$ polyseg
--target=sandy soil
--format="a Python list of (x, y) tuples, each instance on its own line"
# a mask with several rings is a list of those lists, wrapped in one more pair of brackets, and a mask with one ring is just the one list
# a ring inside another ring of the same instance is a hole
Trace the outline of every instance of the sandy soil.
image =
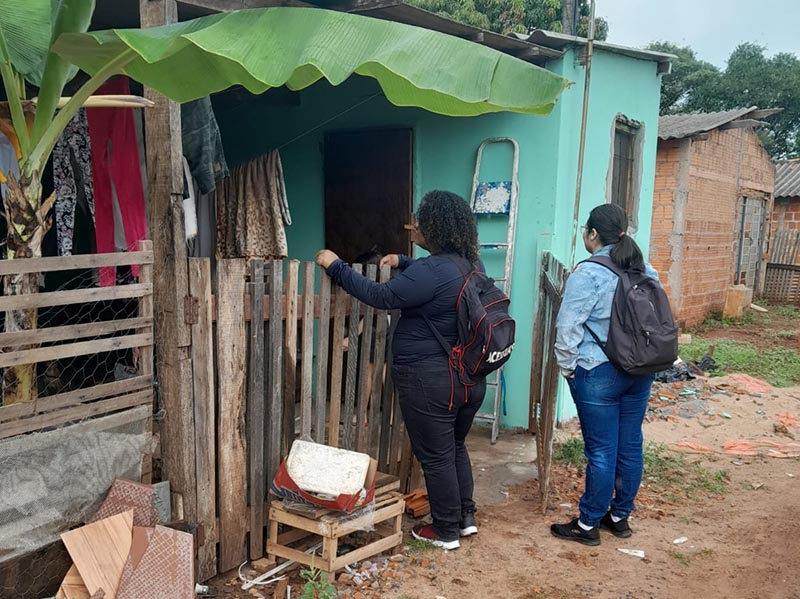
[[(491, 446), (480, 428), (470, 438), (479, 510), (480, 535), (464, 541), (458, 551), (421, 550), (406, 546), (405, 559), (392, 573), (391, 585), (382, 583), (380, 592), (359, 592), (350, 584), (337, 582), (340, 597), (402, 599), (474, 599), (493, 598), (526, 599), (681, 599), (693, 597), (751, 599), (800, 599), (800, 519), (796, 518), (800, 497), (800, 459), (770, 457), (760, 450), (760, 455), (740, 456), (723, 453), (723, 443), (734, 440), (768, 441), (784, 444), (796, 443), (790, 435), (800, 438), (800, 429), (790, 425), (787, 435), (775, 431), (775, 422), (784, 414), (800, 416), (800, 387), (749, 394), (739, 380), (713, 379), (657, 388), (645, 429), (645, 438), (685, 453), (686, 458), (713, 471), (726, 470), (729, 478), (724, 494), (704, 493), (690, 500), (673, 498), (663, 489), (644, 486), (640, 495), (642, 507), (630, 520), (635, 533), (631, 539), (621, 540), (604, 533), (601, 546), (593, 548), (557, 540), (549, 534), (549, 524), (573, 517), (583, 484), (579, 470), (556, 465), (553, 475), (554, 486), (547, 514), (541, 514), (534, 461), (535, 444), (529, 435), (504, 433), (496, 446)], [(272, 597), (272, 588), (244, 594), (235, 585), (225, 586), (232, 576), (220, 578), (214, 588), (218, 599)], [(561, 439), (578, 434), (574, 422), (558, 432)], [(617, 549), (637, 549), (645, 552), (645, 560), (624, 554)], [(699, 452), (677, 445), (689, 441), (712, 450)], [(292, 597), (301, 596), (295, 573)], [(689, 540), (677, 546), (672, 542), (682, 536)], [(679, 395), (687, 389), (695, 390), (695, 394)], [(416, 522), (406, 518), (407, 530)]]
[[(696, 596), (707, 598), (800, 598), (800, 523), (795, 514), (800, 501), (800, 461), (759, 456), (737, 456), (718, 453), (691, 453), (686, 457), (714, 471), (727, 470), (730, 479), (725, 493), (676, 506), (663, 499), (659, 506), (659, 493), (643, 488), (649, 508), (630, 520), (636, 534), (626, 541), (604, 533), (602, 546), (593, 548), (557, 540), (549, 535), (548, 524), (572, 517), (575, 510), (559, 504), (577, 504), (582, 481), (558, 481), (558, 476), (575, 476), (567, 470), (556, 469), (557, 497), (544, 517), (532, 500), (537, 491), (534, 483), (513, 489), (506, 504), (489, 506), (480, 511), (481, 533), (456, 552), (435, 554), (435, 570), (410, 569), (395, 596), (413, 598), (485, 598), (545, 599), (549, 598), (680, 599)], [(645, 426), (646, 439), (673, 447), (681, 441), (692, 441), (720, 451), (725, 440), (774, 440), (781, 443), (793, 441), (773, 429), (777, 414), (800, 414), (800, 389), (786, 389), (767, 394), (713, 393), (706, 400), (713, 413), (691, 417), (654, 417)], [(644, 560), (616, 551), (623, 548), (644, 550)], [(577, 433), (573, 424), (560, 433), (562, 437)], [(672, 544), (679, 537), (689, 538), (683, 545)], [(724, 412), (732, 417), (713, 416)], [(701, 387), (697, 381), (686, 386)]]

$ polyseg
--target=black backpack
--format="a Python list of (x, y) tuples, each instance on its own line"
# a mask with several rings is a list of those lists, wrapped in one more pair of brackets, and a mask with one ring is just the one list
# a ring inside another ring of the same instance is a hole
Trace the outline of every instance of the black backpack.
[(496, 286), (494, 280), (479, 270), (465, 270), (459, 266), (465, 279), (456, 303), (458, 325), (458, 343), (451, 347), (426, 316), (424, 317), (429, 327), (449, 357), (451, 367), (458, 373), (460, 382), (465, 385), (471, 385), (503, 366), (511, 356), (515, 341), (515, 321), (509, 314), (510, 300), (503, 291)]
[(674, 364), (678, 354), (678, 331), (666, 293), (659, 283), (639, 270), (622, 270), (609, 256), (597, 256), (585, 261), (602, 265), (616, 274), (619, 278), (612, 305), (608, 339), (604, 345), (590, 327), (583, 325), (616, 367), (632, 375), (646, 375), (668, 369)]

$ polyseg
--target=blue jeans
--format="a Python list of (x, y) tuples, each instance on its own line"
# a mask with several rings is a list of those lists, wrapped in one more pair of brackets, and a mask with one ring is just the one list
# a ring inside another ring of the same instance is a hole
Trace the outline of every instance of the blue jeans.
[(634, 509), (634, 501), (641, 483), (643, 467), (643, 444), (642, 425), (654, 376), (634, 376), (618, 369), (609, 362), (588, 370), (577, 367), (574, 378), (567, 380), (577, 408), (585, 445), (585, 454), (587, 461), (585, 491), (579, 503), (581, 522), (589, 526), (597, 526), (608, 510), (616, 517), (627, 518)]

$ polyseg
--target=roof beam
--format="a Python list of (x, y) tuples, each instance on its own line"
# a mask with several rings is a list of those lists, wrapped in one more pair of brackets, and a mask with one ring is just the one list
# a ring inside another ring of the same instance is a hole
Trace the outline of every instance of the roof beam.
[(763, 109), (755, 110), (747, 115), (754, 119), (761, 119), (769, 117), (779, 113), (783, 111), (783, 108), (772, 108), (770, 109)]
[(483, 31), (478, 31), (473, 33), (467, 34), (463, 36), (462, 35), (463, 39), (476, 43), (483, 43), (485, 37)]
[(525, 60), (540, 57), (542, 53), (539, 47), (533, 46), (522, 48), (513, 52), (513, 55), (518, 58)]
[(314, 7), (314, 5), (300, 0), (178, 0), (179, 4), (195, 7), (221, 13), (227, 12), (231, 12), (244, 9), (282, 7)]
[(753, 119), (743, 119), (730, 122), (720, 126), (719, 129), (721, 131), (734, 129), (749, 128), (760, 126), (769, 126), (770, 123)]

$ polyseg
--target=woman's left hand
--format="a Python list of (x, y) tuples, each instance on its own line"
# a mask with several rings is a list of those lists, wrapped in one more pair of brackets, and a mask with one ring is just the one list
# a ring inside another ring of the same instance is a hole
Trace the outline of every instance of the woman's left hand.
[(326, 269), (334, 262), (339, 259), (339, 256), (335, 253), (327, 249), (323, 249), (318, 252), (315, 259), (317, 264), (323, 268)]

